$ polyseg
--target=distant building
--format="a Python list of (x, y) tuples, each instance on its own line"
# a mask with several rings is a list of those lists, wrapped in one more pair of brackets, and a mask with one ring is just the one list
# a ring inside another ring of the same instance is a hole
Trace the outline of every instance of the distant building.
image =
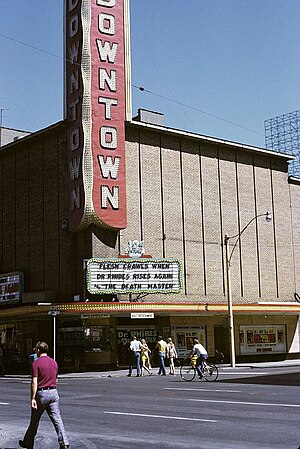
[(278, 152), (289, 154), (293, 154), (296, 158), (289, 163), (289, 175), (300, 178), (300, 110), (295, 111), (271, 118), (265, 121), (265, 148)]
[(18, 140), (30, 134), (30, 132), (13, 129), (12, 128), (0, 127), (0, 147), (4, 146), (10, 143)]

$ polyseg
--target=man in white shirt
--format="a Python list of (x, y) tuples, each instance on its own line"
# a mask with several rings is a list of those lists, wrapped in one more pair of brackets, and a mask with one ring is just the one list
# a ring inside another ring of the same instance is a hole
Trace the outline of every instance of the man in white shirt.
[[(192, 357), (193, 355), (197, 355), (196, 368), (199, 378), (202, 378), (202, 362), (203, 360), (208, 358), (208, 354), (206, 350), (203, 345), (202, 346), (197, 338), (195, 338), (194, 341), (194, 345), (189, 357)], [(201, 369), (198, 367), (201, 366)]]
[(141, 349), (141, 341), (137, 340), (136, 336), (133, 336), (130, 345), (131, 357), (131, 361), (130, 361), (128, 377), (131, 377), (133, 368), (133, 364), (136, 364), (137, 370), (137, 377), (141, 377), (141, 367), (140, 363)]

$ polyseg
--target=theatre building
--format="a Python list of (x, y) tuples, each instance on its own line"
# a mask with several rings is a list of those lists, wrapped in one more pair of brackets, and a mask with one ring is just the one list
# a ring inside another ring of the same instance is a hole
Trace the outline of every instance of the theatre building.
[[(126, 86), (126, 47), (121, 51), (124, 36), (119, 33), (117, 15), (127, 15), (126, 1), (100, 0), (89, 9), (90, 1), (74, 1), (67, 2), (67, 49), (73, 56), (68, 58), (67, 76), (66, 120), (2, 146), (0, 152), (0, 284), (0, 333), (9, 371), (28, 371), (28, 357), (36, 340), (46, 339), (62, 370), (84, 370), (123, 366), (128, 362), (128, 344), (132, 334), (145, 338), (152, 348), (158, 335), (173, 338), (181, 358), (190, 351), (193, 337), (197, 336), (213, 357), (216, 349), (221, 350), (229, 362), (233, 335), (236, 361), (264, 361), (299, 357), (300, 231), (300, 180), (288, 176), (288, 163), (294, 157), (251, 146), (166, 127), (163, 114), (140, 109), (133, 120), (128, 112), (129, 95)], [(96, 31), (96, 48), (86, 51), (87, 39), (81, 39), (87, 27), (81, 25), (79, 17), (89, 16), (90, 36)], [(93, 76), (86, 76), (86, 67), (93, 67), (96, 60), (98, 77), (93, 85)], [(90, 64), (80, 60), (90, 54)], [(96, 16), (98, 29), (93, 30), (93, 21)], [(120, 54), (124, 67), (116, 62)], [(82, 64), (82, 77), (76, 70)]]

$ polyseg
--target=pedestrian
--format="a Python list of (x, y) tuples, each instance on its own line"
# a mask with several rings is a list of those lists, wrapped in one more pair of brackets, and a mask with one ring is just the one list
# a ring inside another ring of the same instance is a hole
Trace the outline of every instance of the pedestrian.
[(4, 351), (3, 346), (4, 345), (0, 344), (0, 366), (1, 372), (3, 375), (6, 371), (4, 363)]
[(197, 358), (195, 366), (200, 380), (203, 376), (202, 375), (202, 361), (208, 358), (208, 355), (206, 350), (203, 345), (201, 345), (199, 341), (196, 337), (194, 340), (194, 345), (192, 350), (190, 354), (188, 355), (192, 358), (194, 356), (198, 357)]
[(34, 445), (34, 441), (38, 428), (40, 419), (45, 410), (55, 428), (57, 434), (59, 447), (61, 449), (65, 449), (69, 448), (69, 443), (62, 420), (59, 407), (59, 397), (57, 389), (58, 366), (55, 360), (48, 356), (49, 347), (47, 343), (43, 341), (39, 341), (34, 348), (38, 358), (33, 362), (32, 367), (31, 394), (31, 420), (23, 440), (19, 440), (19, 444), (22, 448), (33, 449)]
[(158, 373), (158, 375), (162, 375), (164, 376), (166, 375), (165, 364), (165, 360), (167, 344), (163, 339), (162, 336), (158, 336), (158, 341), (156, 345), (156, 347), (158, 351), (160, 367)]
[(150, 377), (152, 374), (150, 360), (150, 355), (151, 351), (148, 346), (145, 339), (142, 339), (141, 342), (141, 351), (142, 371), (142, 376), (144, 376), (144, 371), (147, 371)]
[(38, 359), (38, 357), (35, 351), (35, 348), (33, 348), (33, 353), (29, 355), (29, 360), (30, 372), (32, 375), (32, 366), (34, 361)]
[(141, 352), (141, 342), (137, 339), (135, 335), (134, 335), (130, 344), (131, 357), (131, 361), (130, 361), (128, 377), (131, 377), (133, 368), (133, 365), (136, 365), (137, 370), (137, 374), (136, 377), (140, 377), (141, 375), (141, 368), (140, 364)]
[(175, 372), (174, 359), (178, 358), (177, 357), (177, 353), (176, 348), (173, 342), (171, 337), (170, 336), (167, 340), (167, 342), (166, 355), (169, 361), (169, 367), (170, 369), (169, 374), (171, 375), (175, 375)]
[(224, 356), (223, 352), (217, 349), (215, 349), (215, 361), (216, 363), (220, 363), (220, 364), (224, 362)]

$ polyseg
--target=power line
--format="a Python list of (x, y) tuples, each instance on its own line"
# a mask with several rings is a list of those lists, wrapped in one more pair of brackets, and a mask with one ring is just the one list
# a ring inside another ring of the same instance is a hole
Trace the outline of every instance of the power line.
[(7, 36), (3, 34), (0, 34), (0, 37), (2, 37), (6, 39), (10, 40), (14, 42), (30, 48), (44, 53), (50, 55), (59, 59), (62, 59), (62, 57), (55, 54), (42, 49), (34, 46), (30, 44), (24, 42), (11, 37)]
[[(179, 101), (165, 96), (151, 91), (143, 87), (132, 84), (132, 86), (140, 91), (149, 93), (150, 94), (182, 106), (211, 117), (238, 127), (259, 135), (264, 135), (264, 134), (234, 122), (228, 120), (210, 113), (201, 110), (197, 108)], [(45, 50), (35, 46), (19, 40), (0, 33), (0, 37), (2, 37), (6, 39), (19, 44), (27, 47), (54, 57), (58, 59), (63, 60), (61, 56)], [(81, 65), (71, 61), (69, 61), (76, 65)], [(68, 63), (68, 58), (66, 60)]]
[(50, 52), (40, 48), (19, 40), (5, 35), (0, 33), (0, 37), (2, 37), (6, 39), (19, 44), (38, 51), (54, 57), (61, 60), (62, 61), (64, 61), (72, 63), (72, 65), (76, 65), (80, 66), (80, 64), (72, 60), (72, 61), (66, 58), (65, 59), (59, 55)]
[(230, 124), (241, 128), (259, 135), (264, 135), (264, 134), (246, 127), (237, 123), (230, 121), (218, 116), (209, 113), (192, 106), (173, 99), (151, 91), (144, 88), (145, 87), (141, 87), (134, 85), (131, 86), (143, 92), (146, 92), (153, 95), (169, 101), (177, 104), (184, 107), (191, 109), (200, 113), (214, 118), (219, 120)]

